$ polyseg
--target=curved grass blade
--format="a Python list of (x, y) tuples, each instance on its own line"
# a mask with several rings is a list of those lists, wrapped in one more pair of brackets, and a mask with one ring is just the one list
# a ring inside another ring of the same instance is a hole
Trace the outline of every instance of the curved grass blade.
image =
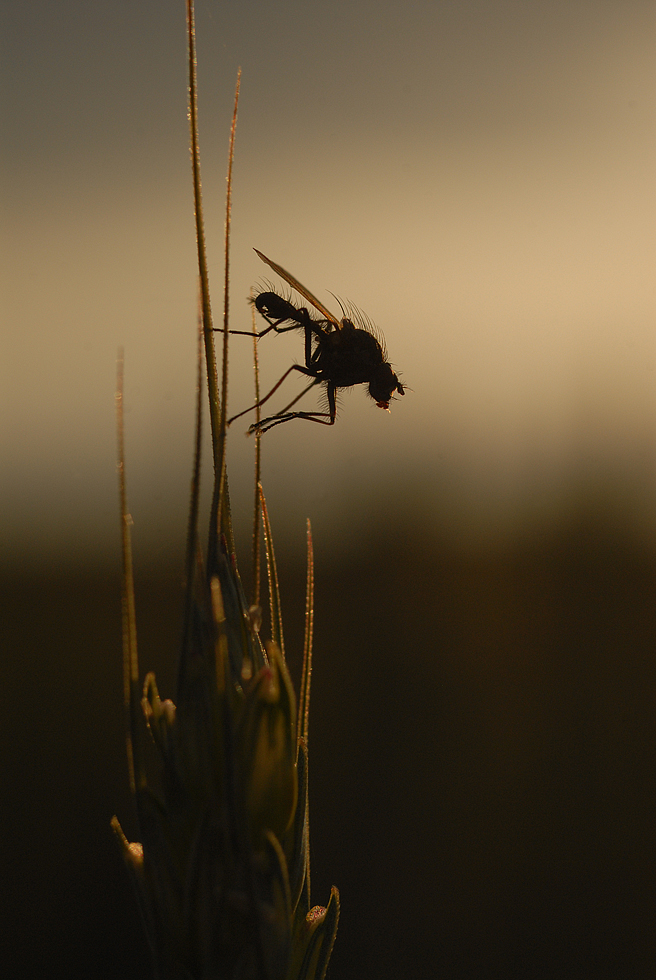
[(309, 896), (309, 862), (308, 797), (308, 751), (303, 739), (298, 739), (297, 760), (298, 798), (294, 820), (284, 843), (286, 853), (291, 894), (291, 907), (296, 918), (303, 919), (310, 909)]
[(298, 980), (323, 980), (334, 944), (338, 924), (340, 907), (338, 890), (333, 886), (327, 908), (315, 906), (307, 915), (299, 931), (300, 945), (303, 952), (302, 962), (293, 964), (291, 974)]

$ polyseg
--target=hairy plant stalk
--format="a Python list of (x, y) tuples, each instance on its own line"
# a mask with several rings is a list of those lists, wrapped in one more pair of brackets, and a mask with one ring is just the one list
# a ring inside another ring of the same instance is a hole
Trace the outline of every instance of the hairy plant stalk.
[[(129, 775), (138, 817), (140, 843), (128, 843), (116, 817), (111, 821), (136, 889), (158, 980), (321, 980), (325, 974), (336, 933), (339, 911), (338, 891), (333, 888), (327, 907), (310, 906), (308, 806), (308, 718), (312, 641), (313, 556), (309, 522), (305, 637), (299, 707), (285, 661), (280, 595), (270, 523), (260, 480), (259, 436), (256, 441), (256, 485), (255, 540), (263, 523), (273, 639), (263, 644), (260, 638), (259, 583), (259, 547), (254, 548), (255, 599), (249, 608), (241, 585), (234, 553), (225, 460), (226, 436), (229, 238), (231, 181), (239, 80), (231, 132), (227, 191), (222, 380), (221, 389), (215, 354), (202, 212), (193, 3), (187, 0), (189, 55), (189, 111), (199, 269), (199, 359), (195, 449), (187, 539), (185, 612), (175, 702), (161, 699), (152, 672), (140, 690), (129, 518), (126, 495), (122, 405), (123, 363), (119, 358), (117, 405), (123, 564), (124, 687)], [(214, 464), (214, 486), (207, 557), (203, 557), (198, 534), (202, 400), (202, 350), (206, 362)], [(147, 728), (156, 747), (160, 766), (156, 790), (145, 770), (144, 751)]]

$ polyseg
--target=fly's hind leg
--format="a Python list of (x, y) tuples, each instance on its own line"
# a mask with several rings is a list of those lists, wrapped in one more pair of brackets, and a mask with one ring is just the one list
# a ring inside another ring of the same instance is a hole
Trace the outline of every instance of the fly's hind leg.
[[(286, 371), (270, 391), (261, 399), (252, 406), (230, 418), (227, 424), (229, 425), (237, 419), (265, 403), (277, 390), (292, 371), (296, 370), (307, 376), (313, 376), (311, 371), (307, 368), (300, 365), (294, 364)], [(301, 394), (291, 402), (289, 407), (297, 402), (308, 389), (305, 389)], [(318, 383), (316, 378), (309, 387), (314, 384)]]
[(328, 384), (327, 392), (329, 407), (329, 412), (288, 412), (287, 409), (297, 402), (312, 386), (308, 387), (281, 412), (276, 415), (262, 420), (258, 423), (251, 425), (248, 431), (250, 435), (256, 432), (261, 434), (278, 425), (296, 418), (304, 419), (326, 425), (334, 425), (336, 418), (336, 389), (334, 385)]

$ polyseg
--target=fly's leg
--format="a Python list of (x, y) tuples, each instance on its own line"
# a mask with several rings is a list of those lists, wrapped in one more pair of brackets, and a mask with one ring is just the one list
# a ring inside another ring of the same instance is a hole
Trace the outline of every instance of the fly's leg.
[[(280, 324), (285, 322), (285, 320), (280, 320), (270, 324), (270, 325), (259, 332), (255, 332), (255, 336), (259, 339), (268, 333), (273, 330), (277, 333), (282, 333), (297, 329), (306, 325), (302, 323), (293, 323), (289, 326), (281, 328)], [(230, 329), (229, 334), (248, 336), (252, 338), (254, 335), (252, 331), (234, 330)], [(215, 332), (223, 333), (223, 328), (213, 328)]]
[[(286, 406), (282, 409), (280, 411), (277, 415), (282, 415), (288, 412), (289, 409), (294, 405), (317, 384), (320, 383), (320, 379), (315, 379)], [(315, 414), (314, 412), (309, 414)]]
[[(265, 403), (277, 390), (283, 382), (292, 371), (296, 370), (307, 376), (313, 377), (313, 373), (307, 368), (300, 365), (294, 364), (287, 370), (275, 385), (269, 392), (269, 393), (252, 406), (229, 419), (227, 424), (229, 425), (237, 419)], [(295, 399), (291, 404), (293, 404), (299, 399)], [(317, 383), (316, 378), (313, 382), (313, 384)]]
[(280, 416), (273, 416), (249, 427), (248, 434), (253, 434), (257, 432), (261, 434), (278, 425), (293, 419), (304, 419), (326, 425), (333, 425), (335, 421), (335, 417), (329, 417), (329, 413), (291, 412)]
[[(252, 434), (256, 432), (261, 434), (278, 425), (295, 418), (304, 419), (326, 425), (334, 425), (336, 418), (336, 387), (329, 383), (327, 389), (329, 412), (289, 412), (285, 409), (277, 415), (262, 420), (250, 426), (248, 433)], [(291, 402), (287, 409), (297, 402), (309, 388)]]
[[(278, 333), (282, 333), (301, 328), (305, 329), (306, 335), (306, 349), (307, 347), (307, 334), (313, 330), (313, 323), (307, 309), (303, 307), (295, 311), (297, 315), (294, 319), (290, 316), (280, 318), (272, 323), (262, 312), (261, 314), (269, 325), (261, 331), (256, 332), (255, 336), (259, 339), (272, 330)], [(253, 331), (229, 330), (230, 334), (253, 337)], [(223, 333), (223, 328), (213, 328), (215, 332)], [(281, 327), (280, 324), (291, 321), (289, 326)]]

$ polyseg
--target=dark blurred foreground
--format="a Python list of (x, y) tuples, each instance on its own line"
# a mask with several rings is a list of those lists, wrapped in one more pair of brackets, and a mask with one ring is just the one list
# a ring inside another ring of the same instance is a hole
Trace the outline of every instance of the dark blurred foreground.
[[(532, 543), (464, 554), (438, 541), (409, 536), (387, 519), (358, 532), (363, 546), (341, 564), (318, 540), (315, 662), (310, 732), (311, 826), (314, 903), (326, 902), (331, 883), (341, 888), (342, 916), (330, 974), (336, 980), (496, 978), (537, 980), (652, 977), (656, 972), (656, 616), (656, 552), (613, 529), (613, 519), (580, 517)], [(115, 568), (104, 575), (45, 575), (3, 582), (2, 593), (11, 636), (5, 658), (2, 724), (3, 762), (3, 976), (129, 979), (151, 977), (149, 956), (133, 896), (108, 824), (115, 811), (134, 840), (136, 829), (128, 790), (123, 737), (119, 580)], [(177, 563), (136, 579), (141, 671), (156, 670), (162, 696), (172, 696), (181, 613), (181, 570)], [(277, 541), (289, 663), (296, 681), (302, 630), (304, 573), (302, 555), (292, 564)]]

